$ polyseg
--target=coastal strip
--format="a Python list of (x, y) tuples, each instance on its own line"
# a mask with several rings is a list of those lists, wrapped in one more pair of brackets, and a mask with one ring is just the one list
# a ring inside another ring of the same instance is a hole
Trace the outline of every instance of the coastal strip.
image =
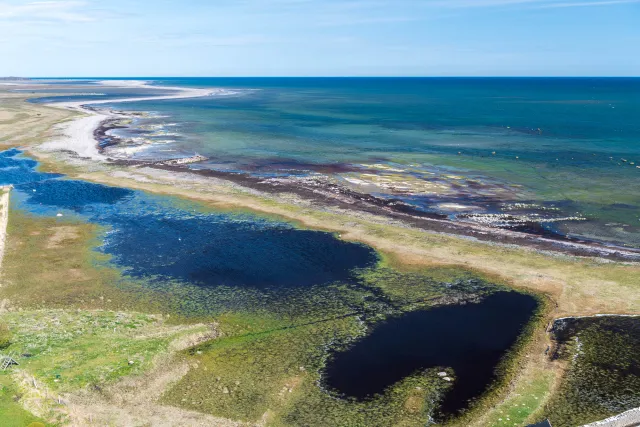
[(270, 178), (256, 177), (241, 173), (191, 168), (186, 164), (176, 164), (165, 162), (149, 162), (130, 160), (116, 160), (114, 164), (125, 166), (129, 165), (153, 175), (152, 169), (160, 169), (171, 173), (174, 178), (174, 185), (181, 178), (188, 182), (187, 174), (197, 175), (206, 179), (218, 179), (274, 197), (293, 194), (302, 200), (309, 201), (323, 210), (334, 209), (360, 214), (381, 216), (388, 221), (398, 221), (417, 229), (507, 246), (527, 247), (553, 255), (560, 253), (574, 256), (593, 257), (615, 261), (640, 262), (640, 251), (633, 248), (625, 248), (576, 239), (558, 234), (554, 235), (540, 234), (490, 226), (485, 224), (465, 221), (454, 221), (443, 215), (421, 211), (397, 199), (385, 199), (369, 194), (357, 192), (323, 178)]
[(59, 133), (59, 137), (40, 146), (44, 151), (71, 151), (81, 157), (105, 162), (108, 158), (100, 152), (94, 134), (96, 130), (104, 123), (123, 116), (115, 112), (95, 109), (87, 106), (92, 105), (146, 101), (192, 98), (211, 96), (226, 96), (235, 94), (236, 92), (224, 89), (209, 89), (160, 86), (151, 86), (144, 82), (108, 81), (99, 83), (109, 86), (131, 87), (160, 90), (165, 90), (175, 92), (170, 94), (141, 97), (134, 97), (74, 102), (62, 102), (46, 104), (48, 106), (82, 113), (81, 117), (58, 125), (56, 129)]
[(172, 173), (177, 180), (181, 173), (196, 174), (206, 178), (220, 179), (272, 196), (283, 194), (294, 194), (325, 209), (335, 208), (367, 214), (380, 215), (388, 220), (397, 221), (419, 229), (508, 246), (523, 246), (550, 253), (600, 258), (618, 261), (640, 262), (640, 251), (636, 249), (602, 244), (598, 242), (545, 233), (541, 234), (491, 226), (487, 224), (468, 221), (454, 221), (443, 215), (421, 211), (397, 199), (383, 199), (370, 194), (360, 193), (333, 182), (316, 178), (260, 178), (240, 173), (222, 172), (209, 169), (193, 169), (188, 165), (207, 159), (198, 155), (184, 159), (169, 159), (158, 162), (148, 162), (120, 159), (112, 160), (102, 152), (96, 137), (105, 133), (112, 122), (129, 117), (120, 112), (96, 109), (93, 105), (142, 101), (236, 95), (237, 91), (224, 89), (206, 89), (160, 86), (153, 86), (141, 81), (105, 81), (102, 85), (167, 90), (176, 92), (169, 95), (156, 95), (147, 97), (53, 103), (48, 106), (84, 113), (80, 118), (57, 125), (62, 134), (59, 138), (42, 144), (39, 148), (46, 151), (71, 152), (78, 156), (107, 164), (149, 169), (162, 169)]

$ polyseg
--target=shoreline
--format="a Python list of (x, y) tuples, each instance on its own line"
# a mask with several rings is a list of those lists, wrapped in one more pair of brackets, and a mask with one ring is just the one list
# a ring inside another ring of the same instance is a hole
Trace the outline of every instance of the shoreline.
[(83, 113), (88, 115), (70, 121), (59, 127), (63, 135), (61, 139), (46, 142), (39, 147), (45, 151), (70, 151), (79, 156), (106, 164), (129, 167), (147, 167), (179, 173), (186, 173), (226, 180), (245, 187), (270, 194), (291, 193), (324, 207), (328, 205), (384, 216), (392, 220), (398, 220), (419, 229), (503, 245), (515, 245), (553, 253), (559, 253), (573, 256), (594, 257), (610, 260), (640, 262), (640, 249), (628, 248), (585, 239), (580, 239), (545, 231), (534, 222), (521, 224), (528, 231), (491, 226), (469, 221), (457, 221), (449, 219), (447, 215), (422, 211), (398, 199), (385, 199), (366, 193), (358, 192), (336, 183), (321, 179), (307, 180), (293, 177), (281, 178), (261, 178), (241, 173), (217, 171), (209, 169), (192, 169), (188, 165), (207, 159), (198, 155), (192, 158), (151, 161), (111, 158), (102, 150), (111, 144), (100, 147), (98, 137), (118, 138), (105, 135), (110, 129), (119, 128), (112, 123), (132, 117), (117, 111), (96, 109), (93, 105), (154, 100), (194, 98), (214, 95), (227, 96), (236, 93), (225, 89), (197, 89), (163, 86), (152, 86), (145, 82), (131, 81), (107, 81), (107, 86), (118, 86), (172, 90), (179, 91), (175, 94), (106, 100), (65, 102), (46, 104), (48, 106)]
[[(106, 121), (127, 117), (119, 113), (92, 108), (87, 106), (116, 103), (141, 102), (145, 101), (193, 98), (220, 95), (224, 97), (235, 93), (224, 89), (211, 89), (185, 88), (165, 86), (152, 86), (143, 82), (135, 85), (124, 85), (130, 87), (176, 91), (176, 94), (139, 97), (84, 101), (49, 103), (45, 106), (67, 110), (83, 114), (83, 116), (56, 127), (62, 134), (59, 139), (46, 142), (40, 146), (43, 150), (52, 151), (58, 151), (65, 150), (75, 152), (77, 155), (99, 161), (106, 161), (107, 157), (102, 154), (95, 139), (95, 134)], [(106, 86), (118, 86), (114, 84), (106, 84)]]
[[(482, 241), (505, 245), (513, 245), (532, 248), (537, 250), (562, 253), (574, 256), (592, 256), (619, 261), (640, 261), (640, 250), (605, 245), (595, 242), (590, 242), (557, 234), (543, 234), (517, 231), (469, 222), (453, 221), (445, 215), (420, 211), (398, 200), (381, 198), (364, 193), (357, 192), (333, 183), (318, 181), (308, 183), (286, 178), (270, 180), (237, 173), (208, 170), (194, 170), (185, 165), (172, 165), (163, 160), (159, 162), (132, 162), (131, 164), (180, 173), (187, 173), (227, 180), (248, 188), (272, 194), (283, 193), (291, 193), (324, 206), (328, 204), (342, 208), (380, 215), (395, 220), (399, 220), (419, 229), (462, 237), (472, 238)], [(127, 161), (120, 161), (119, 164), (126, 164)]]

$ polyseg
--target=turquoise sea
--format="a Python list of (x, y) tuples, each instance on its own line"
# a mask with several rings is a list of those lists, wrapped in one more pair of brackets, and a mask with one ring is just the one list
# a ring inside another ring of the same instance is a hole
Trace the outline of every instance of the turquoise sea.
[(353, 189), (403, 201), (423, 210), (445, 214), (456, 220), (478, 222), (500, 227), (526, 229), (535, 224), (543, 231), (623, 246), (640, 247), (640, 194), (637, 190), (640, 179), (640, 79), (628, 78), (177, 78), (171, 79), (141, 78), (159, 86), (220, 87), (232, 90), (231, 95), (189, 99), (152, 101), (112, 105), (119, 110), (146, 111), (153, 114), (135, 121), (130, 128), (113, 131), (125, 139), (121, 147), (111, 147), (111, 155), (144, 159), (189, 156), (197, 152), (210, 160), (196, 167), (266, 176), (308, 177), (325, 176)]

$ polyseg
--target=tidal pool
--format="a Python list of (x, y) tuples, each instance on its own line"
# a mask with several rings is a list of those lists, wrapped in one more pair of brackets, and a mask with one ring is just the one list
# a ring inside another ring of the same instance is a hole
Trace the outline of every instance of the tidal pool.
[(452, 415), (468, 407), (469, 401), (480, 396), (496, 377), (496, 369), (505, 354), (514, 344), (538, 306), (536, 299), (530, 296), (514, 292), (497, 292), (474, 304), (444, 306), (431, 309), (411, 312), (390, 319), (375, 327), (369, 335), (356, 342), (349, 349), (334, 354), (327, 364), (324, 377), (325, 385), (346, 397), (362, 400), (383, 392), (390, 386), (408, 376), (430, 368), (453, 370), (453, 387), (445, 395), (440, 406), (441, 415)]

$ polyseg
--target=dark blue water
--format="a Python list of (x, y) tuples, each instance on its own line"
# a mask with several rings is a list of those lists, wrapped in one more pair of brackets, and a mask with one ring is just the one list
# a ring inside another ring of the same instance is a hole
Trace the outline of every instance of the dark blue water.
[(56, 175), (36, 172), (34, 161), (21, 157), (18, 150), (0, 153), (0, 184), (14, 184), (19, 208), (42, 215), (54, 216), (60, 213), (80, 216), (89, 221), (108, 227), (109, 231), (101, 250), (113, 257), (113, 262), (133, 277), (150, 278), (159, 281), (176, 280), (208, 287), (224, 286), (245, 287), (262, 289), (274, 288), (306, 287), (352, 280), (352, 269), (372, 266), (378, 261), (377, 255), (372, 249), (363, 245), (339, 240), (329, 233), (297, 229), (289, 224), (247, 214), (216, 212), (206, 212), (201, 206), (131, 190), (60, 178)]
[(470, 401), (480, 396), (496, 377), (496, 368), (506, 352), (512, 347), (536, 309), (538, 304), (533, 297), (513, 292), (501, 292), (489, 296), (478, 304), (447, 306), (421, 311), (411, 312), (389, 320), (375, 327), (369, 335), (353, 344), (347, 351), (336, 353), (327, 365), (325, 372), (325, 385), (345, 396), (363, 399), (383, 392), (390, 386), (408, 376), (429, 368), (452, 368), (455, 373), (454, 387), (443, 397), (440, 410), (443, 415), (450, 415), (468, 407)]

